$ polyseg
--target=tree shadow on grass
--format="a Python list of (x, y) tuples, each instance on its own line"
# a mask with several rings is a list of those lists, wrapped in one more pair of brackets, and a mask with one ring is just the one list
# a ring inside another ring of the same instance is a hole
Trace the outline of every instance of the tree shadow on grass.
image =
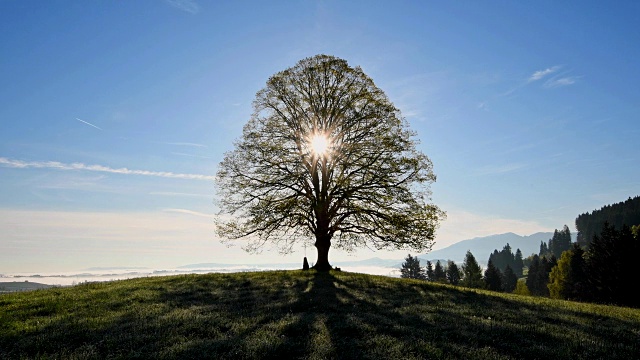
[[(341, 272), (317, 272), (312, 270), (257, 273), (180, 276), (120, 284), (110, 292), (91, 294), (89, 303), (96, 307), (72, 312), (63, 316), (59, 314), (39, 328), (26, 330), (0, 340), (0, 346), (10, 352), (0, 352), (0, 358), (41, 357), (83, 358), (228, 359), (410, 359), (630, 359), (637, 355), (640, 332), (636, 322), (570, 309), (522, 302), (475, 291), (423, 282)], [(116, 293), (122, 297), (114, 299)]]
[(332, 350), (327, 352), (333, 358), (448, 358), (459, 359), (470, 358), (539, 359), (543, 358), (564, 359), (627, 359), (637, 355), (639, 333), (632, 330), (635, 323), (612, 318), (607, 318), (607, 324), (594, 325), (592, 321), (594, 315), (575, 310), (552, 307), (541, 311), (541, 307), (469, 290), (410, 281), (372, 282), (375, 277), (362, 277), (366, 283), (353, 282), (357, 277), (326, 273), (317, 273), (314, 278), (317, 290), (308, 295), (319, 297), (324, 302), (317, 312), (317, 318), (323, 321), (331, 338)]

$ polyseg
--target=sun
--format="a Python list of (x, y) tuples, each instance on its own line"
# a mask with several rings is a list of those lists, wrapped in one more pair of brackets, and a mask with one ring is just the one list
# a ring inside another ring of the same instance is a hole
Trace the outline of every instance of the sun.
[(321, 134), (315, 134), (311, 139), (310, 143), (313, 151), (316, 155), (324, 155), (327, 151), (329, 147), (329, 142), (326, 136)]

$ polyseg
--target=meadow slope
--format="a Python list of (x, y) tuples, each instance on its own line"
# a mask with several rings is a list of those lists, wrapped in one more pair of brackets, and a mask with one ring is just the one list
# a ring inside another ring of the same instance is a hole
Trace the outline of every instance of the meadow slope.
[(36, 358), (77, 359), (109, 358), (139, 359), (281, 359), (285, 358), (320, 359), (633, 359), (640, 353), (640, 310), (486, 292), (411, 280), (344, 272), (319, 273), (314, 271), (273, 271), (263, 272), (152, 277), (0, 295), (0, 359)]

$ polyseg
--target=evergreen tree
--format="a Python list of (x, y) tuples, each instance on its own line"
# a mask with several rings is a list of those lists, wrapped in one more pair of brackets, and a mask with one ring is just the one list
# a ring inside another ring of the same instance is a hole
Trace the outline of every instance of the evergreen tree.
[(427, 278), (424, 269), (420, 266), (420, 262), (417, 257), (413, 257), (409, 254), (405, 259), (405, 261), (402, 265), (401, 270), (401, 278), (421, 279), (423, 280)]
[(495, 291), (503, 291), (502, 280), (502, 275), (499, 269), (496, 268), (491, 260), (489, 260), (486, 271), (485, 270), (484, 277), (485, 287), (490, 290)]
[(619, 232), (611, 225), (605, 223), (601, 234), (594, 237), (587, 251), (586, 262), (589, 281), (589, 291), (593, 296), (592, 300), (599, 302), (610, 303), (629, 306), (640, 306), (640, 298), (634, 295), (637, 271), (636, 258), (640, 250), (640, 240), (634, 236), (629, 227), (625, 225)]
[(536, 276), (536, 295), (549, 297), (548, 281), (549, 283), (549, 274), (552, 268), (557, 262), (554, 256), (552, 255), (550, 260), (545, 257), (540, 257), (540, 266), (538, 272)]
[[(540, 248), (538, 256), (542, 257), (548, 255), (550, 251), (549, 250), (548, 244), (543, 241), (541, 241)], [(550, 242), (552, 241), (551, 239)]]
[(565, 294), (567, 299), (574, 300), (584, 300), (588, 299), (588, 286), (587, 267), (585, 259), (585, 252), (577, 243), (573, 243), (572, 247), (569, 251), (571, 256), (570, 260), (569, 271), (567, 275), (567, 285)]
[(454, 261), (450, 260), (448, 262), (446, 273), (446, 277), (449, 283), (453, 285), (458, 285), (461, 279), (461, 274), (459, 269), (457, 265)]
[(514, 263), (513, 270), (515, 274), (518, 278), (523, 276), (524, 263), (523, 260), (522, 253), (520, 249), (517, 249), (514, 260)]
[(560, 232), (556, 229), (555, 228), (553, 237), (549, 240), (548, 245), (548, 253), (546, 254), (540, 254), (541, 258), (542, 256), (546, 257), (548, 255), (555, 255), (558, 250), (559, 233)]
[(559, 254), (555, 254), (557, 259), (558, 258), (559, 258), (563, 252), (571, 249), (572, 245), (571, 233), (567, 225), (564, 225), (563, 229), (560, 233), (559, 243), (558, 245), (560, 252)]
[(510, 293), (514, 291), (516, 287), (518, 281), (518, 277), (517, 276), (510, 266), (507, 266), (503, 274), (503, 280), (502, 282), (504, 291)]
[(496, 248), (490, 255), (489, 257), (489, 261), (493, 262), (494, 265), (499, 267), (502, 263), (501, 254)]
[(595, 236), (601, 234), (604, 228), (604, 223), (606, 222), (615, 229), (621, 230), (624, 225), (631, 226), (640, 224), (640, 195), (622, 202), (605, 206), (598, 210), (595, 210), (591, 213), (585, 213), (578, 216), (575, 221), (576, 228), (578, 232), (577, 237), (577, 241), (581, 246), (586, 247), (589, 245)]
[(443, 283), (446, 282), (446, 275), (443, 267), (440, 261), (441, 260), (437, 260), (434, 271), (434, 281)]
[(556, 229), (554, 232), (553, 238), (549, 240), (548, 249), (546, 254), (540, 253), (539, 256), (548, 256), (546, 255), (554, 256), (559, 259), (562, 253), (563, 252), (569, 250), (571, 247), (571, 234), (569, 228), (565, 224), (563, 229), (559, 231)]
[(515, 257), (512, 251), (511, 246), (507, 243), (499, 253), (497, 249), (490, 255), (489, 259), (497, 269), (498, 269), (503, 273), (507, 266), (511, 266), (513, 268), (515, 264)]
[(548, 287), (547, 289), (548, 278), (547, 267), (548, 269), (549, 261), (545, 257), (541, 257), (537, 255), (534, 255), (530, 265), (528, 271), (526, 282), (527, 287), (532, 295), (539, 296), (548, 296)]
[(433, 263), (432, 265), (431, 261), (427, 261), (426, 269), (426, 276), (428, 281), (435, 281), (434, 274)]
[(465, 257), (462, 267), (463, 278), (460, 284), (463, 286), (471, 288), (482, 288), (484, 284), (482, 273), (482, 268), (480, 267), (472, 253), (468, 250)]
[(537, 255), (533, 255), (533, 256), (528, 267), (527, 275), (526, 280), (526, 285), (530, 292), (534, 295), (536, 294), (535, 287), (536, 289), (536, 277), (539, 270), (540, 264), (540, 257)]

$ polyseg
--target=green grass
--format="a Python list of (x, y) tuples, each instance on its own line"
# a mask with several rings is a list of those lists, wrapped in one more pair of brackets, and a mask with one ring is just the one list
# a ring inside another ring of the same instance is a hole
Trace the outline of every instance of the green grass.
[(85, 359), (104, 358), (177, 359), (288, 359), (292, 358), (311, 359), (350, 358), (361, 359), (634, 359), (640, 355), (640, 310), (478, 291), (418, 281), (343, 272), (319, 273), (312, 271), (266, 272), (155, 277), (0, 295), (0, 358)]

